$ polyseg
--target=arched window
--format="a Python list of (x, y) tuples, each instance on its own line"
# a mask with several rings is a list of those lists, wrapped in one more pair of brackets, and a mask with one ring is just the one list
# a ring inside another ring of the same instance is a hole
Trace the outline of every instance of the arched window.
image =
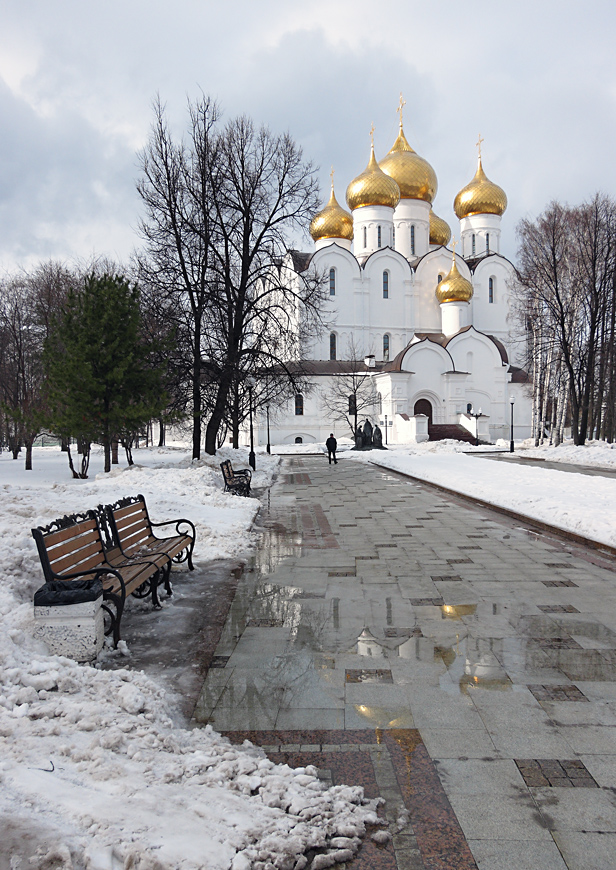
[(356, 394), (350, 394), (348, 398), (348, 411), (349, 415), (355, 415), (357, 411), (357, 407)]
[(329, 273), (329, 292), (330, 296), (335, 295), (336, 289), (336, 272), (334, 268), (330, 268)]
[(378, 225), (377, 230), (377, 247), (380, 249), (382, 245), (382, 234), (381, 227), (382, 226)]
[(441, 283), (443, 279), (444, 276), (441, 274), (440, 273), (437, 277), (437, 285)]
[(301, 436), (296, 436), (295, 439), (295, 444), (302, 444), (303, 442), (303, 440)]
[(410, 239), (411, 251), (411, 255), (415, 256), (415, 226), (411, 224), (410, 231)]
[(384, 334), (383, 339), (383, 361), (389, 361), (390, 347), (390, 338), (389, 334)]
[(489, 278), (488, 293), (488, 299), (489, 303), (494, 303), (495, 280), (493, 276)]
[(363, 249), (367, 248), (367, 228), (363, 226)]
[(336, 360), (337, 356), (337, 339), (336, 334), (332, 332), (330, 335), (330, 360)]
[(395, 250), (395, 227), (396, 226), (392, 227), (392, 246)]
[(295, 415), (300, 416), (304, 414), (304, 404), (303, 395), (299, 393), (295, 395)]
[(472, 234), (472, 256), (474, 257), (476, 254), (476, 238), (475, 234)]
[(486, 254), (487, 256), (490, 252), (490, 234), (486, 232)]
[(383, 298), (389, 298), (389, 274), (387, 270), (383, 272), (382, 280)]

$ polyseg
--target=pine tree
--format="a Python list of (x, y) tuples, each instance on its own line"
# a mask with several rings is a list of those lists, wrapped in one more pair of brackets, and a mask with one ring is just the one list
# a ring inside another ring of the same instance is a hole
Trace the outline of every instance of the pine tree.
[(111, 443), (137, 431), (162, 411), (166, 402), (159, 372), (149, 364), (149, 349), (141, 339), (139, 297), (138, 289), (121, 276), (91, 274), (85, 279), (83, 289), (69, 293), (67, 301), (46, 343), (45, 361), (50, 419), (50, 428), (62, 438), (73, 437), (85, 445), (81, 469), (76, 473), (69, 452), (69, 464), (75, 477), (87, 477), (87, 456), (90, 442), (102, 443), (105, 453), (105, 472), (111, 471)]

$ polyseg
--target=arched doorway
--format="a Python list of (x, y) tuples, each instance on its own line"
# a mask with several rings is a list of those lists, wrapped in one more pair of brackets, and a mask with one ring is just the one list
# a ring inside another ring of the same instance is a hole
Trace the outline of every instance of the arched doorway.
[(420, 399), (415, 403), (414, 408), (413, 414), (415, 415), (422, 414), (428, 417), (428, 425), (431, 426), (433, 422), (433, 410), (432, 405), (430, 401), (426, 399)]

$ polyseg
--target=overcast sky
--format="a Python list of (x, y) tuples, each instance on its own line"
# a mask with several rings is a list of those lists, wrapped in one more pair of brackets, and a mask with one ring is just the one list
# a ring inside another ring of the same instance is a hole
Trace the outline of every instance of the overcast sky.
[[(137, 152), (147, 140), (154, 96), (159, 93), (179, 134), (186, 124), (186, 101), (202, 91), (218, 100), (227, 118), (244, 113), (280, 132), (288, 130), (318, 167), (324, 199), (328, 192), (330, 166), (335, 165), (337, 197), (342, 204), (347, 184), (365, 168), (369, 155), (369, 129), (374, 121), (377, 159), (382, 158), (396, 139), (398, 92), (406, 98), (405, 129), (410, 145), (434, 167), (440, 184), (434, 208), (459, 233), (452, 206), (455, 195), (475, 174), (477, 134), (481, 134), (486, 175), (505, 189), (510, 203), (503, 220), (503, 253), (515, 259), (515, 227), (521, 216), (536, 217), (553, 198), (575, 204), (601, 190), (616, 197), (616, 3), (600, 0), (590, 3), (548, 0), (387, 1), (347, 0), (238, 0), (224, 3), (199, 0), (0, 0), (0, 274), (55, 257), (66, 262), (99, 254), (123, 260), (139, 242), (136, 229), (141, 206), (134, 187), (138, 172)], [(310, 240), (294, 240), (306, 249)]]

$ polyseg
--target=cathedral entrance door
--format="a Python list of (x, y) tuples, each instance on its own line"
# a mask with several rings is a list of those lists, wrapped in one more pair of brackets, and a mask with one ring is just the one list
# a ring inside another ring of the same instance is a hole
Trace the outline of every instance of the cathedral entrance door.
[(433, 422), (433, 410), (432, 405), (430, 401), (426, 399), (420, 399), (415, 403), (414, 408), (413, 414), (415, 415), (422, 414), (428, 417), (428, 426), (431, 426)]

